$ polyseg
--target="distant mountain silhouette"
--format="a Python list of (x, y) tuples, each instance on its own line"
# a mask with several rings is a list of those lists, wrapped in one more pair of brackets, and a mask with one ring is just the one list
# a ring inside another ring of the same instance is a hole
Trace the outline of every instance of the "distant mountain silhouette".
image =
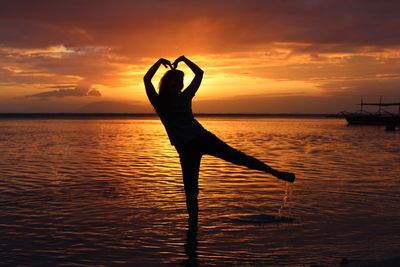
[(93, 102), (85, 105), (77, 110), (76, 111), (76, 112), (81, 113), (135, 113), (142, 112), (146, 108), (140, 105), (134, 105), (126, 103), (121, 102), (105, 101), (99, 101), (97, 102)]

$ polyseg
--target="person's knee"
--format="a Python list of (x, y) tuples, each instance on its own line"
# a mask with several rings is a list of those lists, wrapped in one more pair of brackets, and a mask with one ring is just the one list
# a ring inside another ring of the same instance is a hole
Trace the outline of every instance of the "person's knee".
[(199, 192), (198, 189), (188, 189), (190, 190), (185, 190), (186, 199), (189, 200), (197, 200)]
[(193, 203), (197, 202), (199, 191), (197, 187), (191, 187), (187, 188), (185, 185), (185, 191), (186, 201), (192, 203)]
[(186, 203), (189, 214), (197, 214), (198, 210), (198, 200), (197, 196), (191, 195), (186, 195)]
[(184, 187), (185, 191), (186, 194), (190, 194), (191, 195), (196, 194), (197, 197), (198, 191), (198, 178), (192, 175), (184, 175), (183, 179), (184, 183)]

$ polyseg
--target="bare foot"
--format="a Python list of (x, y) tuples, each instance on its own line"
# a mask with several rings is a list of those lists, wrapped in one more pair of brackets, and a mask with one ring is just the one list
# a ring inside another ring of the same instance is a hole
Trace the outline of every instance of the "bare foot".
[(283, 172), (279, 171), (276, 176), (278, 179), (292, 183), (295, 181), (295, 174), (293, 173), (287, 172)]

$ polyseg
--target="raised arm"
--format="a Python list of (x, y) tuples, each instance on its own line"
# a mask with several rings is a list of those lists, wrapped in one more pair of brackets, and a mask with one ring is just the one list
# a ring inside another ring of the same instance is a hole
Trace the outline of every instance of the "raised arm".
[(192, 70), (195, 75), (194, 79), (192, 81), (188, 87), (184, 90), (184, 93), (189, 95), (190, 97), (194, 97), (194, 96), (199, 88), (203, 77), (203, 70), (199, 68), (196, 64), (191, 61), (184, 56), (180, 56), (173, 64), (174, 68), (176, 68), (179, 62), (183, 62)]
[(155, 106), (158, 98), (158, 95), (151, 81), (161, 64), (168, 68), (168, 66), (172, 67), (172, 66), (170, 62), (171, 61), (161, 58), (156, 62), (154, 63), (152, 67), (148, 70), (144, 77), (144, 81), (146, 92), (147, 95), (152, 105)]

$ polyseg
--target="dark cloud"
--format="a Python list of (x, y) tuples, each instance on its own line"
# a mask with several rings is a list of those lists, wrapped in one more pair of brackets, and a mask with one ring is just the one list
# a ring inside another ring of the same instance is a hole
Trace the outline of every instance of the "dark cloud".
[(2, 0), (0, 4), (0, 47), (17, 48), (45, 48), (62, 44), (72, 51), (58, 58), (52, 57), (45, 53), (21, 56), (18, 52), (6, 51), (7, 55), (0, 59), (16, 64), (30, 64), (35, 70), (52, 71), (60, 74), (77, 76), (87, 80), (93, 79), (102, 84), (113, 82), (108, 77), (119, 70), (118, 64), (136, 64), (143, 58), (187, 54), (226, 54), (231, 52), (252, 51), (271, 51), (273, 45), (289, 49), (289, 55), (308, 54), (313, 61), (324, 61), (323, 55), (329, 53), (358, 53), (383, 51), (388, 48), (400, 49), (400, 1), (372, 1), (356, 0), (340, 2), (334, 0), (274, 1), (255, 0), (185, 1), (174, 0), (166, 1), (155, 0), (139, 1), (119, 0), (115, 1), (101, 0), (92, 1), (88, 0)]
[(324, 91), (325, 95), (334, 97), (343, 96), (366, 97), (378, 99), (382, 95), (385, 99), (390, 101), (399, 102), (400, 100), (399, 88), (400, 88), (400, 74), (393, 74), (387, 76), (391, 77), (389, 78), (386, 76), (378, 77), (375, 79), (367, 79), (357, 80), (353, 79), (347, 80), (331, 81), (323, 82), (319, 87)]
[(53, 90), (45, 92), (35, 94), (27, 96), (28, 97), (40, 98), (43, 99), (55, 97), (75, 97), (96, 96), (101, 96), (101, 93), (96, 89), (91, 89), (88, 87), (78, 86), (74, 88), (64, 88), (64, 86), (61, 86), (63, 87), (56, 90)]
[(97, 89), (93, 89), (89, 91), (88, 90), (87, 96), (101, 96), (100, 90), (99, 92)]
[(86, 0), (60, 0), (56, 1), (46, 0), (31, 1), (27, 0), (3, 0), (0, 5), (0, 32), (2, 45), (21, 47), (31, 47), (48, 46), (62, 43), (69, 46), (104, 45), (131, 56), (147, 55), (156, 52), (172, 52), (177, 49), (188, 51), (195, 49), (207, 49), (215, 51), (235, 50), (273, 42), (294, 42), (318, 44), (341, 44), (340, 48), (352, 50), (361, 46), (398, 46), (400, 42), (400, 1), (369, 1), (357, 0), (342, 2), (331, 0), (279, 1), (247, 0), (195, 1), (158, 1), (154, 0), (144, 1), (135, 1), (121, 0), (112, 2), (105, 0), (90, 1)]
[[(353, 94), (378, 94), (379, 88), (383, 94), (396, 94), (395, 87), (399, 85), (400, 13), (400, 1), (394, 0), (379, 1), (361, 0), (340, 1), (334, 0), (275, 1), (255, 0), (205, 0), (201, 1), (161, 0), (134, 1), (129, 0), (34, 0), (0, 0), (0, 85), (14, 89), (25, 86), (37, 90), (50, 90), (32, 95), (26, 101), (51, 98), (55, 101), (68, 101), (62, 96), (75, 96), (76, 101), (88, 99), (83, 96), (101, 95), (95, 88), (68, 86), (85, 81), (91, 84), (109, 87), (120, 87), (122, 82), (131, 83), (133, 78), (141, 77), (142, 65), (150, 65), (149, 58), (160, 57), (175, 57), (181, 54), (205, 56), (214, 60), (203, 65), (214, 64), (214, 69), (207, 70), (208, 75), (222, 71), (232, 74), (253, 76), (277, 80), (294, 80), (310, 82), (333, 98), (343, 94), (349, 97)], [(276, 102), (284, 108), (307, 100), (297, 99), (286, 103), (283, 98)], [(224, 65), (218, 58), (232, 55), (240, 55)], [(264, 58), (246, 58), (240, 54), (246, 53), (251, 57), (256, 53), (266, 53)], [(258, 102), (260, 111), (267, 103), (271, 108), (273, 104), (269, 97), (267, 102)], [(241, 61), (246, 69), (238, 68), (236, 73), (231, 67)], [(233, 101), (226, 104), (233, 109), (242, 105)], [(32, 94), (26, 89), (22, 95)]]

